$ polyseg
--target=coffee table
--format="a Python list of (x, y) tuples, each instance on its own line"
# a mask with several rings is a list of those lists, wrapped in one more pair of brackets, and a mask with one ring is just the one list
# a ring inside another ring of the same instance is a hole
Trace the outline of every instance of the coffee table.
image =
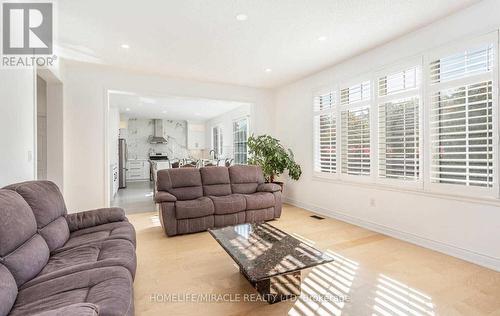
[(267, 223), (251, 223), (215, 229), (209, 229), (210, 233), (239, 266), (240, 271), (268, 303), (274, 303), (301, 295), (301, 270), (333, 261), (332, 257)]

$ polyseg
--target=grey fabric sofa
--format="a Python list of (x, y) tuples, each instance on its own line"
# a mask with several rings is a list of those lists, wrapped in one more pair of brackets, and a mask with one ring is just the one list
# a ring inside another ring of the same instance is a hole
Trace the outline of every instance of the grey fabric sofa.
[(259, 222), (271, 220), (280, 217), (282, 208), (281, 186), (271, 183), (265, 183), (261, 168), (257, 166), (236, 165), (229, 167), (215, 167), (172, 169), (158, 170), (157, 193), (154, 200), (160, 205), (160, 219), (165, 232), (169, 236), (203, 231), (209, 228), (233, 225), (249, 222)]
[(31, 181), (8, 186), (0, 190), (0, 316), (35, 315), (41, 316), (70, 315), (134, 315), (133, 294), (133, 280), (136, 268), (136, 255), (135, 250), (136, 240), (134, 227), (128, 222), (123, 210), (118, 208), (101, 209), (72, 214), (68, 214), (63, 198), (57, 186), (50, 181)]

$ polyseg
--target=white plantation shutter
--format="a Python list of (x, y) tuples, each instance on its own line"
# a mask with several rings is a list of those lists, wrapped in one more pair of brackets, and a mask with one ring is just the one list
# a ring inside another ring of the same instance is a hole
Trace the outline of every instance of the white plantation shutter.
[(419, 73), (417, 65), (406, 70), (383, 76), (378, 79), (378, 90), (379, 94), (378, 103), (378, 138), (379, 142), (378, 151), (378, 176), (381, 178), (415, 181), (419, 179), (420, 169), (419, 127), (420, 115), (419, 104), (420, 94), (418, 80)]
[(493, 43), (470, 49), (448, 56), (435, 60), (430, 63), (430, 80), (431, 84), (441, 83), (464, 78), (479, 74), (487, 73), (492, 70), (493, 60)]
[(315, 115), (315, 129), (317, 134), (316, 139), (316, 155), (315, 160), (316, 172), (336, 173), (336, 122), (333, 114)]
[(378, 83), (378, 87), (379, 96), (385, 96), (406, 91), (412, 89), (417, 88), (417, 79), (418, 69), (416, 66), (405, 70), (387, 75), (379, 78)]
[(325, 93), (316, 94), (313, 101), (314, 133), (314, 171), (319, 176), (334, 177), (342, 180), (409, 187), (427, 192), (479, 197), (486, 196), (499, 198), (500, 190), (498, 179), (498, 146), (499, 140), (498, 117), (498, 31), (466, 42), (461, 41), (436, 49), (369, 74), (351, 84), (346, 84)]
[(497, 106), (497, 101), (493, 95), (493, 88), (497, 83), (493, 73), (494, 47), (492, 43), (438, 59), (430, 63), (430, 77), (432, 90), (430, 100), (430, 142), (431, 160), (430, 183), (448, 184), (477, 187), (492, 188), (494, 184), (494, 176), (493, 172), (495, 167), (493, 137), (494, 133), (493, 114), (493, 108)]
[(331, 92), (320, 94), (314, 97), (313, 107), (315, 112), (327, 110), (333, 108), (335, 101), (335, 94), (332, 90)]
[(458, 184), (472, 186), (493, 187), (493, 136), (492, 113), (493, 102), (492, 95), (492, 81), (486, 81), (438, 92), (432, 96), (431, 107), (431, 124), (430, 128), (432, 149), (431, 182), (440, 183)]
[(371, 95), (370, 90), (370, 81), (366, 81), (361, 83), (341, 90), (341, 102), (340, 100), (342, 106), (356, 104), (354, 103), (370, 100)]
[(370, 143), (370, 116), (371, 94), (371, 81), (364, 81), (340, 90), (341, 143), (341, 173), (346, 175), (369, 176), (371, 164), (370, 163), (371, 148)]
[(335, 103), (335, 92), (328, 92), (314, 97), (314, 139), (315, 149), (314, 166), (315, 172), (326, 173), (336, 173), (337, 163), (337, 156), (336, 152), (337, 148), (336, 130)]
[(346, 109), (341, 111), (342, 136), (341, 137), (342, 155), (341, 159), (342, 163), (342, 173), (350, 175), (370, 175), (370, 135), (369, 112), (369, 108), (360, 108), (358, 109), (350, 110)]

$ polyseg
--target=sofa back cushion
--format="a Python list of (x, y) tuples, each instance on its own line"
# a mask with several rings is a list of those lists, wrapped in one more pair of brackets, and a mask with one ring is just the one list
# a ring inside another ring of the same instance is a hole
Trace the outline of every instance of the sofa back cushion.
[(35, 217), (38, 229), (40, 234), (46, 241), (51, 251), (63, 246), (69, 238), (70, 233), (67, 222), (64, 216), (67, 214), (67, 211), (63, 196), (56, 184), (50, 181), (30, 181), (11, 185), (4, 188), (15, 191), (21, 195), (31, 208)]
[(203, 191), (200, 170), (197, 168), (174, 168), (172, 169), (158, 170), (157, 177), (158, 175), (157, 186), (158, 191), (166, 191), (175, 196), (179, 200), (192, 200), (203, 196)]
[(11, 273), (18, 287), (35, 277), (44, 267), (47, 263), (49, 258), (49, 249), (46, 242), (37, 232), (37, 227), (34, 215), (30, 207), (22, 197), (14, 191), (1, 189), (0, 194), (0, 261)]
[(14, 304), (17, 296), (18, 290), (16, 283), (12, 275), (8, 269), (4, 265), (0, 264), (0, 316), (6, 316), (9, 312)]
[(207, 196), (223, 196), (232, 194), (231, 188), (228, 167), (205, 167), (200, 169), (202, 179), (204, 195)]
[(264, 183), (264, 179), (263, 175), (262, 170), (260, 166), (248, 165), (237, 165), (229, 167), (229, 171), (230, 179), (231, 183), (232, 193), (249, 194), (256, 193), (258, 184)]

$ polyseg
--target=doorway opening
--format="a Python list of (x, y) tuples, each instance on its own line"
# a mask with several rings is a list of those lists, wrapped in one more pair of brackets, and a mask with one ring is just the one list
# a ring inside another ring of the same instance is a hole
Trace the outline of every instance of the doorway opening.
[(35, 171), (36, 179), (41, 180), (49, 180), (57, 184), (59, 188), (63, 191), (63, 154), (63, 84), (55, 73), (48, 69), (37, 69), (36, 74), (36, 103), (35, 122), (36, 126), (35, 133), (35, 149), (36, 164)]
[(236, 164), (245, 164), (248, 154), (247, 139), (251, 133), (251, 104), (244, 102), (172, 96), (160, 97), (127, 92), (109, 91), (107, 96), (109, 105), (108, 126), (108, 136), (109, 195), (110, 205), (124, 208), (127, 213), (156, 211), (154, 199), (158, 170), (187, 167), (198, 168), (209, 166), (228, 166)]

